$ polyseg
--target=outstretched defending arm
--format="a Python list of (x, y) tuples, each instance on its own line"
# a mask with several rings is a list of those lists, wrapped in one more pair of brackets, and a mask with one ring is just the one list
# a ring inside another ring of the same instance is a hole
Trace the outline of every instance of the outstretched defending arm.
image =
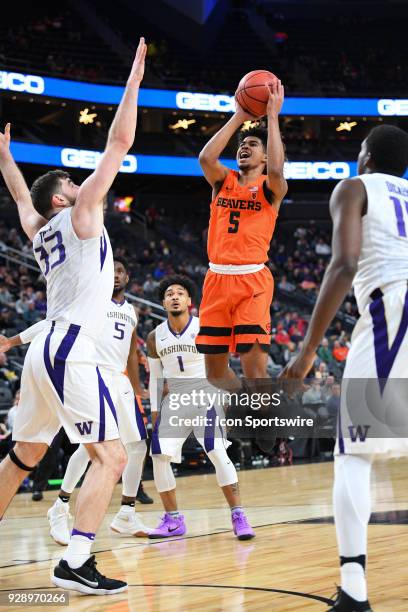
[(42, 332), (46, 325), (46, 320), (41, 320), (28, 328), (24, 330), (17, 335), (8, 338), (7, 336), (0, 335), (0, 352), (6, 352), (12, 348), (23, 344), (30, 343), (38, 334)]
[(34, 208), (31, 197), (30, 192), (23, 176), (15, 162), (10, 151), (10, 123), (6, 124), (4, 134), (0, 132), (0, 169), (7, 187), (18, 208), (18, 212), (21, 224), (24, 231), (31, 241), (39, 229), (47, 223), (46, 219), (40, 215)]
[(96, 169), (84, 182), (80, 187), (72, 213), (72, 220), (75, 231), (80, 239), (86, 239), (100, 236), (103, 225), (103, 199), (113, 182), (126, 155), (134, 142), (137, 119), (137, 105), (139, 88), (144, 74), (146, 47), (145, 40), (141, 38), (123, 96), (110, 129), (106, 147)]
[(337, 312), (349, 290), (356, 272), (361, 249), (362, 235), (362, 217), (366, 203), (366, 191), (362, 181), (354, 179), (345, 179), (338, 184), (334, 190), (330, 200), (330, 211), (333, 221), (332, 258), (326, 270), (300, 354), (291, 362), (286, 367), (281, 376), (288, 378), (302, 379), (306, 376), (313, 364), (316, 350), (321, 341), (323, 336)]
[(267, 186), (272, 192), (274, 197), (272, 202), (275, 207), (279, 208), (280, 204), (288, 189), (286, 181), (283, 174), (285, 157), (284, 150), (279, 127), (279, 114), (283, 105), (284, 95), (284, 88), (279, 80), (275, 80), (270, 87), (267, 86), (269, 97), (267, 108), (268, 128), (267, 155)]
[(220, 162), (219, 158), (223, 151), (234, 134), (245, 121), (253, 119), (253, 117), (246, 113), (237, 103), (237, 110), (225, 125), (215, 134), (202, 150), (199, 155), (199, 161), (204, 173), (204, 175), (209, 184), (218, 192), (217, 187), (221, 185), (227, 176), (229, 169)]

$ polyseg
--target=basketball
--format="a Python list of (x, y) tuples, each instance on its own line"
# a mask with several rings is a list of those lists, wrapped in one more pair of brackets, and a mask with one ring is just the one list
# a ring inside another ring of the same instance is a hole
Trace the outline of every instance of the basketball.
[(277, 79), (276, 75), (266, 70), (255, 70), (246, 74), (240, 81), (234, 97), (243, 110), (256, 117), (260, 117), (266, 114), (266, 110), (268, 98), (268, 93), (265, 85), (270, 85)]

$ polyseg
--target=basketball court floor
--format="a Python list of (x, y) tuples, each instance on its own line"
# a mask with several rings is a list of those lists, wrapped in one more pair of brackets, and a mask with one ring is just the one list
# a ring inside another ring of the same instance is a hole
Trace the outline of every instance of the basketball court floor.
[[(239, 472), (242, 497), (250, 520), (256, 531), (255, 540), (240, 542), (232, 534), (229, 514), (213, 474), (177, 478), (177, 487), (180, 510), (185, 514), (188, 530), (186, 536), (163, 541), (118, 536), (110, 532), (109, 523), (120, 502), (120, 487), (117, 486), (109, 512), (98, 534), (94, 550), (97, 554), (98, 566), (104, 574), (129, 581), (129, 592), (107, 597), (94, 597), (70, 594), (70, 609), (92, 611), (115, 611), (172, 612), (190, 610), (241, 612), (246, 611), (318, 611), (327, 609), (325, 604), (334, 594), (339, 578), (337, 553), (331, 503), (333, 463), (317, 463), (305, 465)], [(368, 578), (370, 601), (377, 612), (397, 612), (408, 611), (407, 551), (408, 547), (408, 490), (406, 484), (408, 459), (375, 463), (373, 473), (373, 512), (369, 533)], [(57, 592), (50, 582), (50, 572), (64, 550), (49, 537), (46, 513), (57, 492), (46, 492), (43, 502), (32, 502), (30, 493), (16, 496), (0, 529), (0, 590), (25, 589), (48, 589)], [(155, 526), (163, 512), (152, 482), (147, 482), (144, 487), (155, 499), (155, 505), (137, 507), (146, 525)], [(8, 605), (7, 610), (22, 610)]]

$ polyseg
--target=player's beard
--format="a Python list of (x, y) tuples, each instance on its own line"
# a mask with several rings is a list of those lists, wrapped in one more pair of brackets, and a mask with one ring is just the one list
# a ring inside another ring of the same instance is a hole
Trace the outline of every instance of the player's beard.
[(180, 310), (181, 311), (170, 311), (171, 316), (176, 317), (180, 316), (185, 313), (184, 312)]
[(114, 287), (113, 294), (112, 298), (113, 297), (115, 297), (121, 292), (125, 289), (126, 285), (122, 285), (124, 286), (119, 286), (118, 288)]

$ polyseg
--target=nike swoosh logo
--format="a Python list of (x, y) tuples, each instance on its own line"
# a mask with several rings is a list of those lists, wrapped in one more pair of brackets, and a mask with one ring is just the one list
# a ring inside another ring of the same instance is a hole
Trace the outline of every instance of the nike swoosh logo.
[(253, 298), (254, 297), (255, 298), (261, 295), (262, 295), (263, 292), (259, 292), (261, 293), (254, 294)]
[(178, 527), (174, 527), (176, 528), (168, 528), (168, 532), (171, 533), (178, 529)]
[(167, 339), (167, 337), (163, 338), (161, 338), (160, 341), (163, 341)]
[(75, 576), (82, 582), (91, 587), (96, 587), (98, 586), (98, 582), (93, 582), (86, 579), (76, 573), (71, 569), (71, 573)]
[(129, 391), (127, 392), (123, 393), (125, 394), (129, 394), (131, 392)]

